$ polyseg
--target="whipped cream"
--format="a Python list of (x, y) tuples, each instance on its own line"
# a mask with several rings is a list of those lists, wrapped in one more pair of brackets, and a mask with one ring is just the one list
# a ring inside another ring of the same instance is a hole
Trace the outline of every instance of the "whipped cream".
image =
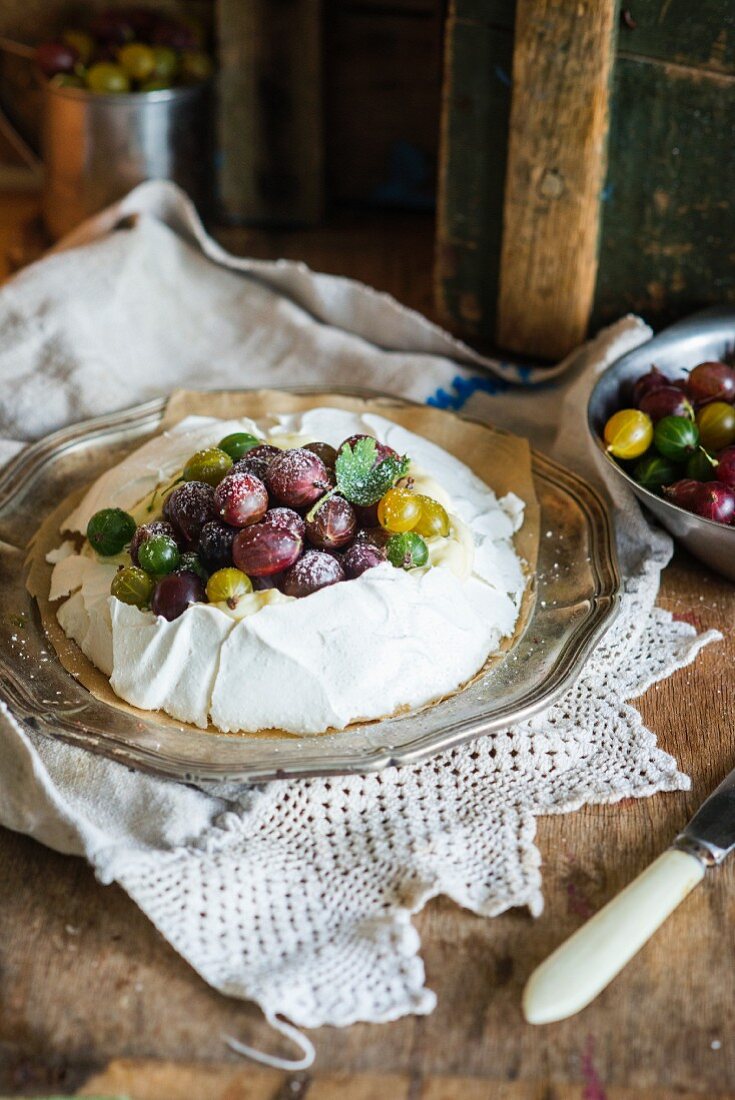
[(67, 541), (48, 557), (54, 562), (50, 599), (63, 599), (56, 616), (65, 632), (109, 679), (115, 693), (130, 704), (148, 710), (159, 710), (204, 729), (211, 724), (224, 732), (253, 732), (272, 729), (309, 735), (423, 706), (457, 689), (477, 672), (515, 627), (526, 582), (522, 564), (513, 546), (513, 534), (523, 523), (523, 502), (512, 493), (500, 499), (461, 462), (436, 445), (379, 416), (320, 407), (303, 413), (274, 416), (260, 422), (191, 417), (138, 449), (96, 481), (63, 526), (63, 532), (83, 534), (92, 515), (103, 507), (121, 507), (141, 521), (152, 518), (152, 504), (193, 452), (235, 431), (246, 431), (285, 447), (320, 439), (335, 446), (352, 434), (367, 433), (410, 457), (417, 489), (440, 500), (451, 515), (451, 537), (429, 539), (430, 566), (405, 572), (385, 563), (356, 578), (295, 600), (275, 590), (253, 593), (232, 610), (224, 604), (196, 604), (173, 622), (124, 604), (110, 595), (110, 582), (123, 558), (98, 558), (87, 543), (80, 553)]

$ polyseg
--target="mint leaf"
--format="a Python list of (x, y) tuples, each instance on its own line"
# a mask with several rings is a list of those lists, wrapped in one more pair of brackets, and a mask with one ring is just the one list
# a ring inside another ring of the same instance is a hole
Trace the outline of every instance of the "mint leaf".
[(364, 438), (359, 440), (352, 446), (348, 444), (341, 449), (335, 464), (337, 482), (336, 491), (352, 503), (362, 507), (374, 504), (408, 471), (409, 461), (406, 456), (389, 456), (376, 463), (377, 447), (374, 438)]
[(350, 485), (353, 481), (363, 480), (367, 478), (374, 466), (377, 453), (376, 439), (366, 437), (356, 441), (354, 445), (345, 444), (340, 450), (334, 466), (339, 487)]

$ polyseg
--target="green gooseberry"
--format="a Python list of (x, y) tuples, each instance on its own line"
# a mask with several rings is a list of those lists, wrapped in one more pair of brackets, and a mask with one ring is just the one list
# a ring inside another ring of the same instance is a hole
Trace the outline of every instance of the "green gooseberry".
[(648, 454), (637, 462), (632, 472), (635, 480), (643, 487), (653, 492), (659, 492), (664, 485), (672, 484), (678, 478), (679, 472), (675, 464), (669, 460), (657, 454)]
[(262, 441), (250, 433), (239, 432), (231, 434), (222, 439), (218, 445), (218, 448), (230, 456), (233, 461), (237, 461), (250, 450), (254, 447), (260, 445)]
[(217, 446), (198, 451), (189, 459), (184, 468), (182, 476), (184, 481), (195, 481), (204, 482), (215, 488), (229, 471), (234, 463), (231, 456)]
[(154, 590), (155, 582), (144, 570), (131, 565), (118, 571), (112, 581), (110, 590), (112, 595), (123, 603), (140, 608), (148, 607)]
[(667, 416), (658, 421), (654, 430), (654, 445), (657, 451), (666, 458), (680, 462), (686, 461), (696, 450), (700, 442), (700, 434), (696, 424), (687, 417), (673, 416)]
[(700, 448), (688, 459), (686, 466), (686, 477), (690, 479), (702, 482), (713, 481), (716, 477), (716, 468), (718, 464), (716, 460), (711, 458), (706, 451)]
[(180, 554), (176, 541), (168, 535), (163, 534), (150, 537), (141, 544), (138, 550), (138, 559), (140, 566), (148, 573), (159, 577), (175, 570), (180, 565)]
[(387, 542), (385, 549), (388, 560), (397, 568), (409, 569), (424, 566), (428, 560), (428, 547), (424, 539), (413, 531), (409, 531), (398, 534), (394, 534)]
[(86, 534), (90, 543), (97, 553), (103, 556), (112, 556), (120, 553), (133, 537), (136, 529), (136, 523), (132, 516), (120, 508), (107, 508), (96, 512), (89, 521)]

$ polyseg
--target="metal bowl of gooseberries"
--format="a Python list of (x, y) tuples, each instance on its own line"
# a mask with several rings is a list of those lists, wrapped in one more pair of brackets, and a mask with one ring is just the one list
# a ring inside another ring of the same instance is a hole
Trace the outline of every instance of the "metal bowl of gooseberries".
[(694, 557), (730, 580), (735, 581), (735, 308), (715, 307), (673, 325), (615, 362), (601, 375), (591, 394), (588, 406), (588, 425), (612, 476), (626, 483), (643, 505)]

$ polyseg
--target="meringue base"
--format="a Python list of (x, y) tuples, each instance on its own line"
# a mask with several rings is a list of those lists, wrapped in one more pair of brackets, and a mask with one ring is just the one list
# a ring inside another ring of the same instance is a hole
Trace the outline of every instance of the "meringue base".
[[(463, 683), (425, 704), (430, 707), (455, 694), (484, 673), (488, 666), (502, 660), (522, 634), (532, 611), (535, 587), (533, 581), (538, 541), (538, 509), (531, 479), (529, 450), (526, 442), (481, 425), (472, 424), (446, 413), (422, 407), (407, 407), (394, 402), (365, 402), (336, 395), (319, 395), (306, 398), (288, 394), (264, 392), (223, 395), (195, 394), (196, 413), (205, 413), (202, 402), (225, 400), (228, 415), (250, 415), (255, 419), (262, 416), (264, 407), (270, 411), (283, 411), (284, 403), (292, 413), (319, 406), (348, 407), (351, 412), (376, 414), (404, 424), (408, 430), (421, 433), (434, 442), (440, 434), (442, 448), (457, 455), (500, 494), (514, 491), (525, 503), (525, 521), (514, 539), (516, 550), (525, 560), (529, 582), (526, 586), (513, 632), (498, 645), (487, 662)], [(61, 504), (46, 521), (34, 541), (30, 555), (29, 589), (37, 599), (46, 631), (64, 666), (97, 698), (105, 703), (133, 713), (140, 713), (114, 693), (107, 678), (84, 655), (75, 643), (65, 636), (56, 618), (56, 609), (48, 600), (51, 568), (44, 557), (59, 542), (58, 529), (84, 494), (80, 492)], [(322, 730), (293, 730), (289, 733), (267, 728), (258, 732), (241, 734), (234, 729), (230, 736), (264, 737), (314, 735)], [(180, 727), (188, 725), (157, 711), (157, 720)], [(225, 727), (236, 724), (238, 715), (223, 718)], [(338, 713), (333, 729), (343, 728), (346, 724)], [(386, 567), (382, 585), (391, 581), (391, 569)], [(408, 713), (409, 707), (399, 706), (392, 714)], [(310, 596), (302, 606), (304, 613), (315, 598)], [(181, 411), (182, 395), (176, 395), (177, 413)], [(368, 721), (391, 716), (373, 714)], [(219, 413), (220, 409), (210, 408), (206, 412)], [(356, 715), (349, 724), (361, 722)], [(222, 731), (209, 726), (214, 734)]]

